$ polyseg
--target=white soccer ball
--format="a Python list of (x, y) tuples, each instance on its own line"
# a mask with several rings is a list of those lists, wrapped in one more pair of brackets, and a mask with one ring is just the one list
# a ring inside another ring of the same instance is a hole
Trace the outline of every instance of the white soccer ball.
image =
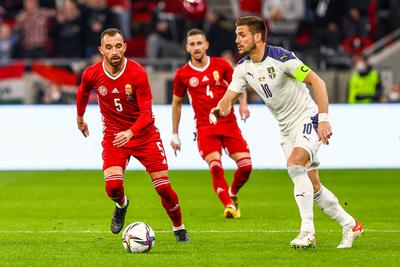
[(155, 243), (155, 233), (149, 225), (142, 222), (134, 222), (126, 227), (122, 234), (122, 242), (123, 246), (127, 252), (132, 253), (144, 253), (149, 252)]

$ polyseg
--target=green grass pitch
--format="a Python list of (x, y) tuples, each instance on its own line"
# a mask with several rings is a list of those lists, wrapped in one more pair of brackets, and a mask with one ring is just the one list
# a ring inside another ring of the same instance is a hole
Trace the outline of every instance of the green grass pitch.
[[(296, 236), (300, 221), (292, 192), (292, 183), (285, 170), (254, 170), (251, 179), (239, 194), (242, 217), (236, 221), (222, 218), (223, 209), (212, 189), (211, 179), (207, 171), (171, 171), (169, 176), (180, 199), (185, 224), (192, 239), (191, 243), (176, 243), (171, 230), (171, 224), (146, 173), (141, 171), (127, 171), (125, 183), (126, 191), (131, 201), (125, 224), (137, 221), (148, 223), (156, 232), (156, 244), (149, 254), (127, 254), (122, 246), (120, 236), (111, 234), (109, 227), (113, 204), (106, 196), (101, 171), (58, 171), (0, 172), (0, 266), (200, 266), (400, 266), (400, 170), (321, 170), (321, 178), (325, 185), (335, 193), (346, 210), (362, 222), (366, 228), (366, 232), (360, 239), (356, 240), (352, 249), (344, 250), (335, 249), (341, 238), (341, 227), (315, 208), (315, 217), (317, 248), (308, 250), (294, 250), (289, 247), (290, 240)], [(233, 171), (226, 171), (227, 180), (231, 180)]]

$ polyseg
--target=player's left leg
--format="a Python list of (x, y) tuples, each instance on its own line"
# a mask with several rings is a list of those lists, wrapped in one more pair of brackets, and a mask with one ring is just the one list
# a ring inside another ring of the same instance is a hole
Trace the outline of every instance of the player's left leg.
[(237, 195), (240, 189), (248, 180), (250, 176), (252, 169), (252, 164), (249, 152), (238, 152), (230, 155), (230, 156), (236, 163), (238, 167), (234, 174), (234, 179), (233, 179), (231, 187), (229, 189), (229, 194), (235, 205), (238, 210), (238, 197)]
[(173, 231), (176, 237), (176, 242), (185, 242), (190, 241), (189, 235), (188, 235), (184, 225), (182, 222), (182, 218), (180, 206), (177, 194), (173, 189), (170, 183), (167, 170), (162, 170), (164, 171), (159, 171), (150, 173), (152, 180), (153, 185), (160, 197), (162, 205), (170, 218), (173, 224)]
[(310, 178), (313, 184), (314, 190), (314, 201), (319, 207), (322, 211), (332, 219), (338, 222), (342, 227), (342, 238), (341, 242), (336, 248), (351, 248), (354, 240), (363, 234), (364, 230), (362, 225), (357, 221), (348, 213), (346, 212), (340, 204), (336, 196), (329, 190), (320, 183), (318, 169), (313, 169), (308, 172)]

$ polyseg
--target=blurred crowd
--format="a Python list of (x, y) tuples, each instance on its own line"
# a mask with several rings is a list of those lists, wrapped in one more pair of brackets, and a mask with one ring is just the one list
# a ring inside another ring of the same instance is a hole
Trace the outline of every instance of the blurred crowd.
[(400, 27), (400, 0), (240, 0), (234, 1), (208, 0), (1, 0), (0, 5), (0, 63), (4, 64), (13, 59), (62, 58), (84, 58), (89, 59), (97, 55), (100, 35), (103, 30), (110, 27), (117, 27), (123, 31), (128, 45), (126, 56), (146, 59), (148, 71), (162, 67), (158, 64), (162, 58), (176, 58), (187, 59), (184, 47), (184, 35), (188, 29), (196, 27), (204, 30), (210, 43), (209, 55), (225, 57), (234, 65), (238, 58), (235, 42), (234, 25), (236, 17), (242, 15), (256, 15), (265, 19), (268, 27), (268, 43), (283, 46), (288, 49), (320, 57), (337, 59), (341, 56), (353, 59), (362, 55), (362, 51), (376, 41)]

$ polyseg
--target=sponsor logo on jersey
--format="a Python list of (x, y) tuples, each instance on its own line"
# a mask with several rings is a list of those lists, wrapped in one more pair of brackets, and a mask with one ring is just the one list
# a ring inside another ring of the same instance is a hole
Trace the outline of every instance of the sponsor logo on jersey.
[(107, 93), (107, 88), (104, 86), (102, 85), (98, 87), (98, 91), (100, 95), (105, 96)]
[(276, 73), (274, 67), (268, 67), (267, 69), (269, 77), (272, 79), (274, 79), (276, 77)]
[(119, 92), (117, 88), (114, 88), (112, 92), (114, 94), (118, 94)]
[(208, 77), (206, 76), (205, 75), (202, 79), (202, 83), (203, 82), (209, 81)]
[(198, 86), (199, 82), (198, 78), (196, 77), (191, 77), (189, 81), (189, 83), (191, 87), (195, 87)]

